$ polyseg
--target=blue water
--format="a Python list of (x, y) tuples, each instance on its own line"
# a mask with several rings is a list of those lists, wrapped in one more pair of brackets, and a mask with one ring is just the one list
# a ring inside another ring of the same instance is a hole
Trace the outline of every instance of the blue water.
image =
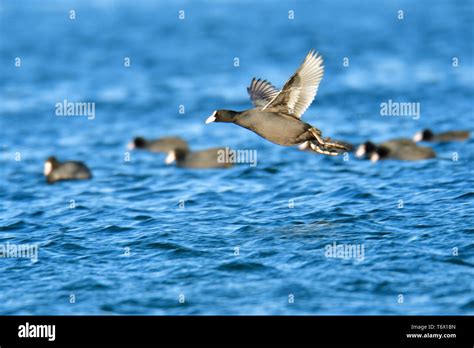
[[(234, 1), (124, 2), (2, 1), (0, 5), (0, 169), (0, 243), (39, 245), (38, 259), (0, 258), (0, 314), (470, 314), (474, 314), (473, 141), (433, 145), (439, 158), (417, 162), (384, 161), (375, 164), (352, 158), (328, 157), (277, 146), (233, 124), (204, 124), (205, 118), (217, 108), (242, 109), (251, 107), (245, 90), (252, 77), (263, 77), (280, 88), (312, 47), (324, 56), (326, 70), (316, 100), (303, 118), (329, 136), (355, 143), (410, 135), (427, 126), (437, 131), (473, 128), (474, 67), (473, 1), (320, 1)], [(136, 152), (125, 162), (126, 144), (136, 135), (152, 138), (177, 135), (187, 139), (193, 149), (221, 146), (258, 150), (258, 166), (240, 165), (228, 170), (188, 170), (164, 165), (164, 155)], [(44, 161), (51, 154), (62, 160), (84, 160), (95, 176), (91, 181), (46, 184), (42, 174)], [(64, 100), (96, 102), (96, 118), (55, 116), (55, 104)], [(421, 118), (380, 116), (380, 103), (389, 100), (421, 103)], [(326, 258), (326, 245), (363, 245), (364, 259)], [(76, 10), (76, 20), (69, 19), (69, 10)], [(404, 20), (396, 19), (399, 9), (404, 10)], [(178, 20), (179, 10), (185, 10), (185, 20)], [(125, 56), (130, 58), (131, 67), (124, 67)], [(294, 20), (287, 19), (289, 10), (294, 10)], [(179, 105), (185, 105), (185, 114), (179, 114)], [(453, 67), (453, 57), (458, 57), (458, 67)], [(349, 66), (343, 67), (344, 57), (349, 58)], [(17, 56), (22, 67), (14, 67)]]

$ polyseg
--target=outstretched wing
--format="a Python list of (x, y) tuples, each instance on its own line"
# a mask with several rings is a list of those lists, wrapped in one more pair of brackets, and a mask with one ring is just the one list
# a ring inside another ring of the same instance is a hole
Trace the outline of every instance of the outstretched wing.
[(273, 112), (281, 112), (292, 116), (299, 119), (311, 104), (315, 97), (324, 72), (323, 58), (312, 50), (309, 53), (302, 64), (285, 84), (281, 91), (266, 105), (261, 109)]
[(250, 85), (247, 89), (253, 104), (258, 108), (261, 108), (268, 104), (279, 92), (271, 83), (265, 80), (257, 79), (253, 78)]

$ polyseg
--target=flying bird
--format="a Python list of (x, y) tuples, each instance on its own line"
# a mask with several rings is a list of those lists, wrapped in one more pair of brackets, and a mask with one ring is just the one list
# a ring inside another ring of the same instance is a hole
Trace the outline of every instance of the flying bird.
[(302, 64), (279, 91), (268, 81), (254, 78), (247, 90), (255, 107), (246, 111), (217, 110), (207, 119), (205, 123), (218, 122), (234, 123), (250, 130), (273, 143), (284, 146), (293, 146), (308, 142), (313, 150), (322, 154), (335, 156), (347, 149), (345, 145), (323, 137), (320, 130), (301, 120), (302, 116), (311, 104), (315, 97), (324, 72), (323, 58), (312, 50), (306, 57)]

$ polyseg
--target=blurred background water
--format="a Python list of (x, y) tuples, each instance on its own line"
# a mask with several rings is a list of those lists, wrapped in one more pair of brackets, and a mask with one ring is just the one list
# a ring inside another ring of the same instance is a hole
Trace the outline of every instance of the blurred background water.
[[(246, 89), (252, 77), (266, 78), (280, 88), (312, 47), (323, 54), (326, 71), (315, 101), (303, 118), (331, 137), (355, 143), (410, 136), (426, 126), (434, 130), (473, 129), (473, 1), (332, 1), (131, 1), (1, 1), (0, 6), (0, 169), (0, 243), (39, 244), (39, 260), (0, 258), (0, 314), (474, 314), (473, 141), (433, 145), (439, 158), (417, 162), (384, 161), (378, 163), (317, 155), (275, 145), (233, 124), (204, 124), (205, 118), (217, 108), (242, 110), (250, 107)], [(258, 150), (258, 166), (241, 165), (229, 170), (185, 170), (163, 164), (164, 156), (136, 151), (125, 161), (126, 144), (136, 135), (152, 138), (175, 135), (185, 138), (194, 149), (218, 146)], [(47, 185), (42, 174), (43, 161), (52, 154), (63, 160), (84, 160), (93, 171), (93, 180)], [(55, 116), (55, 104), (64, 100), (96, 102), (96, 118)], [(421, 103), (421, 118), (380, 116), (380, 103), (390, 100)], [(364, 261), (326, 258), (325, 247), (334, 243), (364, 245)], [(124, 67), (124, 58), (130, 57), (130, 67)], [(21, 58), (21, 67), (15, 67), (15, 58)], [(403, 9), (403, 20), (396, 18)]]

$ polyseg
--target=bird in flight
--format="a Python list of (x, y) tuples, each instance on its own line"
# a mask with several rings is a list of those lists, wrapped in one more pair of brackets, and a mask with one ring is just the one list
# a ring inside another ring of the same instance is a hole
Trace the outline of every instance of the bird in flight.
[(302, 116), (311, 104), (315, 97), (324, 72), (323, 58), (312, 50), (308, 54), (302, 64), (279, 91), (268, 81), (254, 78), (247, 90), (255, 107), (246, 111), (217, 110), (207, 119), (205, 123), (218, 122), (234, 123), (250, 130), (273, 143), (284, 146), (292, 146), (307, 143), (316, 152), (327, 155), (336, 155), (348, 149), (345, 145), (323, 137), (320, 130), (301, 120)]

